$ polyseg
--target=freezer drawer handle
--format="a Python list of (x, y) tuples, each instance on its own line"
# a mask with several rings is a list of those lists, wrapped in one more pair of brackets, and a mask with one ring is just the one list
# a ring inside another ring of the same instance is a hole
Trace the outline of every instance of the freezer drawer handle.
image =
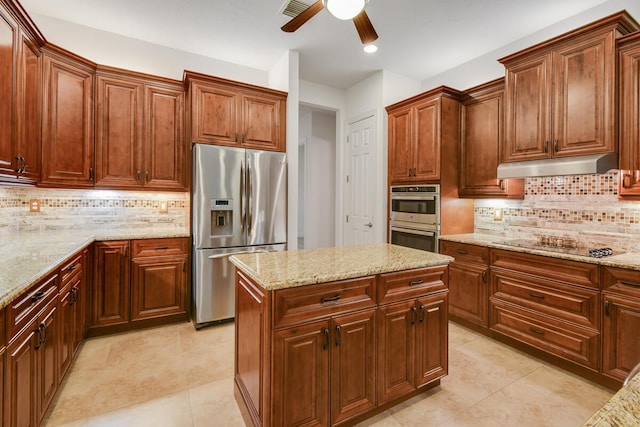
[(236, 255), (247, 254), (252, 254), (265, 253), (274, 252), (274, 250), (255, 250), (251, 251), (241, 251), (224, 254), (219, 254), (208, 256), (208, 259), (217, 259), (224, 258)]
[(325, 297), (321, 298), (321, 303), (324, 304), (324, 303), (336, 301), (340, 299), (340, 294), (337, 294), (331, 297)]

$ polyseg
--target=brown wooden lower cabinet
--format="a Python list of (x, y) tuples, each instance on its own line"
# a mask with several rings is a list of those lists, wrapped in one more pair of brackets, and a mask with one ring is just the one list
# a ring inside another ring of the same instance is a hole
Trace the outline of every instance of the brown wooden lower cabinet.
[(236, 272), (236, 348), (235, 395), (246, 422), (253, 425), (270, 426), (351, 425), (374, 414), (385, 404), (392, 405), (434, 385), (447, 373), (447, 314), (446, 265), (321, 284), (269, 291), (263, 289), (241, 271)]
[(188, 247), (188, 238), (149, 239), (97, 242), (94, 245), (94, 272), (92, 292), (90, 335), (108, 333), (179, 320), (188, 320), (188, 266), (189, 262)]

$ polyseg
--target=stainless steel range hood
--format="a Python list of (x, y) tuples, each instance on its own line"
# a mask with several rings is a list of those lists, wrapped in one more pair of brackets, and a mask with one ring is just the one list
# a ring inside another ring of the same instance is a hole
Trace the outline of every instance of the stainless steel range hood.
[(497, 177), (500, 179), (534, 177), (554, 176), (567, 175), (602, 174), (618, 167), (618, 157), (617, 153), (600, 154), (539, 160), (505, 163), (500, 164), (497, 169)]

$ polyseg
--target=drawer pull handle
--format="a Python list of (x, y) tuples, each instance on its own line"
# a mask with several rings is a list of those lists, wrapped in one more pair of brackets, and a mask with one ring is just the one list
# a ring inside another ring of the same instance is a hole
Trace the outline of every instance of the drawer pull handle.
[(166, 250), (169, 248), (166, 246), (162, 246), (164, 247), (156, 247), (155, 250), (157, 251)]
[(640, 284), (639, 283), (635, 283), (626, 281), (621, 281), (621, 285), (622, 283), (623, 285), (637, 288), (640, 288)]
[(329, 331), (327, 328), (323, 328), (322, 331), (322, 332), (324, 336), (323, 350), (325, 350), (328, 348), (329, 344)]
[(467, 250), (459, 249), (458, 248), (457, 253), (463, 255), (467, 255), (468, 253), (468, 251)]
[(529, 296), (530, 296), (537, 299), (545, 299), (545, 296), (543, 295), (531, 292), (530, 291)]
[(336, 346), (340, 346), (341, 342), (341, 325), (340, 327), (339, 325), (335, 327), (336, 336), (335, 339), (335, 344)]
[(338, 294), (335, 295), (331, 297), (325, 297), (321, 298), (321, 303), (323, 304), (328, 302), (332, 302), (336, 301), (340, 299), (340, 295)]
[(68, 271), (70, 272), (75, 270), (77, 266), (78, 265), (74, 264), (70, 266), (67, 268), (67, 272)]
[(31, 302), (32, 304), (36, 302), (45, 297), (45, 295), (46, 295), (44, 291), (39, 291), (37, 292), (31, 296)]
[(544, 335), (544, 331), (543, 331), (530, 327), (529, 330), (531, 332), (538, 335)]
[(424, 283), (425, 282), (421, 279), (413, 281), (412, 280), (409, 284), (410, 286), (414, 286), (419, 285)]

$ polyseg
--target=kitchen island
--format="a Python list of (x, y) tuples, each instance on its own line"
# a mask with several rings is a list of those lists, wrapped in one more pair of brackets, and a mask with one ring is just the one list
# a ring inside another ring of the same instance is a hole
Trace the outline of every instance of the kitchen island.
[(352, 425), (439, 384), (448, 369), (447, 330), (448, 263), (454, 260), (450, 257), (388, 244), (237, 255), (230, 258), (236, 268), (235, 397), (247, 425), (264, 426), (327, 425)]

